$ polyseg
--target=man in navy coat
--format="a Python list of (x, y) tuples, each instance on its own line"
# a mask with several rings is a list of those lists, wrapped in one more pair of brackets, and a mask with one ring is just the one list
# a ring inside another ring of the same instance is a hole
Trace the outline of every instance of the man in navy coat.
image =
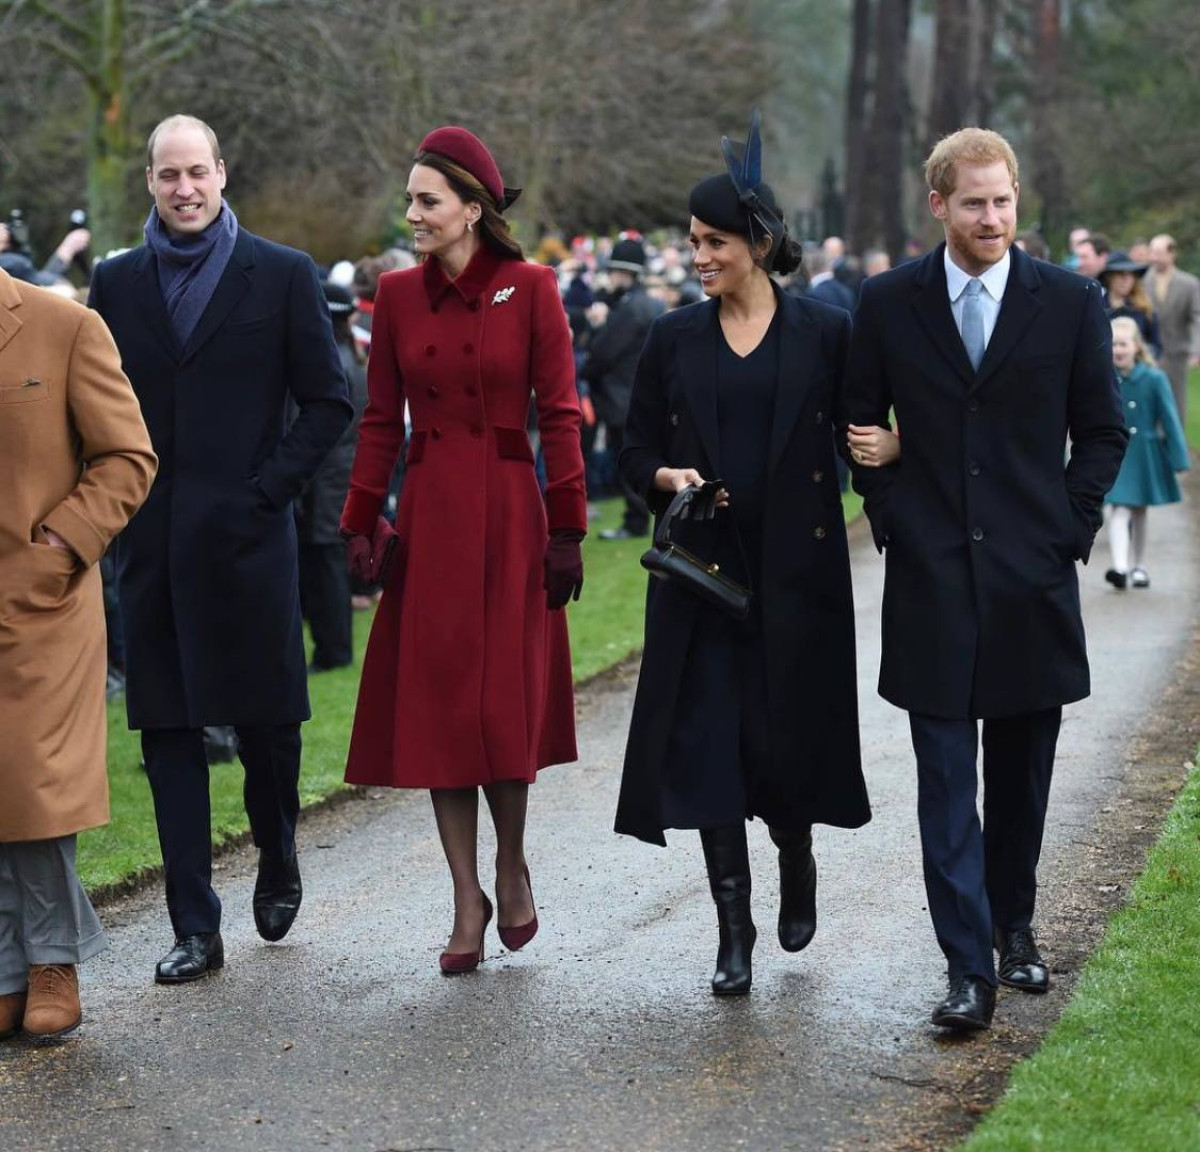
[[(309, 718), (292, 502), (353, 417), (346, 384), (315, 267), (308, 257), (242, 230), (221, 194), (227, 176), (215, 134), (204, 122), (178, 115), (162, 122), (149, 137), (147, 182), (155, 203), (146, 224), (146, 244), (96, 266), (90, 302), (112, 330), (160, 459), (159, 484), (118, 542), (117, 565), (128, 674), (127, 702), (130, 727), (141, 730), (143, 754), (154, 798), (175, 946), (157, 965), (156, 981), (179, 984), (223, 965), (219, 900), (212, 888), (209, 789), (202, 731), (208, 725), (235, 725), (245, 774), (245, 803), (260, 861), (253, 910), (260, 935), (277, 941), (289, 930), (301, 902), (301, 883), (295, 848), (302, 720)], [(286, 427), (289, 395), (299, 415)]]
[[(844, 446), (848, 427), (886, 423), (893, 408), (901, 440), (901, 459), (879, 468), (859, 455), (850, 460), (878, 548), (886, 551), (880, 694), (909, 713), (918, 770), (918, 812), (930, 913), (949, 968), (950, 992), (933, 1013), (934, 1024), (958, 1030), (987, 1028), (992, 1018), (997, 980), (1028, 992), (1045, 992), (1050, 978), (1032, 932), (1037, 867), (1062, 706), (1088, 696), (1090, 687), (1075, 561), (1088, 559), (1104, 498), (1119, 469), (1127, 439), (1111, 360), (1110, 333), (1096, 282), (1030, 258), (1015, 246), (1018, 162), (1005, 139), (993, 132), (968, 127), (938, 142), (926, 165), (931, 210), (944, 226), (945, 243), (927, 256), (866, 281), (856, 316), (838, 439)], [(983, 825), (976, 814), (978, 725), (983, 720)]]

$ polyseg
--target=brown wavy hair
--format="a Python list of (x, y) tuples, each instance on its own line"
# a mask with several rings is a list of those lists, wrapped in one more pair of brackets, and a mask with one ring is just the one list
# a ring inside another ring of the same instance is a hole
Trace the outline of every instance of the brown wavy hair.
[(441, 173), (456, 194), (465, 203), (476, 201), (481, 207), (479, 226), (481, 239), (499, 256), (520, 260), (525, 259), (522, 247), (512, 234), (494, 199), (484, 186), (468, 171), (450, 159), (436, 152), (422, 151), (414, 156), (413, 163), (429, 167)]

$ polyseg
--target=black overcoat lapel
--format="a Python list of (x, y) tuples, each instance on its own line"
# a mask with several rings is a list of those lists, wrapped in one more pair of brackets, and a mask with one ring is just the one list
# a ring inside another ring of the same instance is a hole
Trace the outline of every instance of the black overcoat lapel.
[(140, 316), (144, 318), (148, 326), (170, 357), (177, 362), (182, 358), (182, 350), (172, 327), (159, 284), (155, 257), (147, 245), (142, 249), (133, 267), (133, 290)]
[(718, 301), (712, 299), (697, 309), (694, 320), (677, 344), (677, 364), (681, 389), (687, 397), (705, 454), (712, 469), (719, 473), (721, 467), (716, 388), (717, 341), (719, 337)]
[(821, 342), (819, 325), (806, 311), (800, 301), (776, 288), (777, 302), (782, 314), (782, 328), (779, 346), (779, 359), (768, 461), (768, 476), (778, 466), (801, 410), (808, 391), (820, 371)]
[(1037, 295), (1041, 283), (1034, 261), (1014, 245), (1011, 251), (1011, 266), (997, 321), (978, 372), (974, 379), (972, 391), (978, 389), (992, 377), (1019, 341), (1040, 311), (1041, 305)]
[(209, 303), (187, 343), (183, 358), (185, 362), (193, 358), (204, 345), (217, 331), (245, 294), (251, 284), (254, 261), (254, 251), (253, 240), (250, 234), (239, 228), (233, 252)]
[(944, 263), (944, 242), (922, 259), (921, 266), (913, 280), (913, 305), (919, 320), (933, 345), (962, 378), (965, 384), (970, 385), (975, 382), (975, 373), (968, 356), (950, 306)]

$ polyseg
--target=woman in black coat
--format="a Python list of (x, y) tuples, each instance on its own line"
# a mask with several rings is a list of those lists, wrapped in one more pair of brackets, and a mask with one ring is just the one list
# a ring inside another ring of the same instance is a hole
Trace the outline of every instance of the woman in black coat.
[(721, 932), (713, 992), (727, 994), (749, 991), (755, 930), (750, 913), (750, 880), (745, 820), (757, 816), (766, 822), (780, 855), (779, 939), (786, 951), (800, 951), (815, 934), (816, 865), (812, 853), (812, 824), (861, 827), (870, 817), (859, 752), (852, 589), (831, 422), (848, 347), (851, 318), (840, 309), (780, 292), (768, 273), (790, 274), (801, 262), (770, 189), (753, 169), (758, 149), (754, 127), (744, 162), (697, 185), (690, 196), (691, 242), (706, 301), (668, 314), (655, 321), (638, 367), (619, 466), (623, 476), (660, 516), (678, 490), (721, 477), (715, 518), (682, 522), (678, 542), (753, 589), (750, 618), (738, 622), (671, 581), (650, 581), (644, 652), (625, 761), (615, 830), (663, 845), (666, 828), (699, 829)]

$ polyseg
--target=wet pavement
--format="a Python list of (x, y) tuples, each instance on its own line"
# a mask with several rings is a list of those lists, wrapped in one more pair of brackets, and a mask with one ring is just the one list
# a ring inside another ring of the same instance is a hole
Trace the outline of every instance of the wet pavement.
[[(777, 884), (773, 852), (763, 826), (750, 827), (758, 942), (752, 995), (718, 1001), (708, 990), (717, 937), (697, 836), (674, 832), (665, 851), (610, 833), (633, 682), (628, 670), (586, 691), (580, 701), (581, 763), (546, 771), (532, 793), (529, 857), (543, 931), (522, 954), (507, 955), (490, 932), (487, 961), (477, 974), (446, 980), (436, 966), (450, 923), (450, 888), (426, 794), (377, 793), (307, 818), (300, 834), (306, 905), (282, 945), (258, 941), (250, 912), (254, 862), (245, 850), (223, 857), (216, 879), (225, 904), (226, 969), (200, 984), (168, 989), (151, 984), (153, 965), (171, 941), (156, 887), (103, 910), (114, 947), (82, 970), (86, 1023), (73, 1038), (51, 1047), (0, 1043), (0, 1145), (3, 1149), (322, 1148), (375, 1150), (808, 1149), (906, 1146), (913, 1107), (962, 1055), (984, 1060), (1012, 1024), (1038, 1029), (1061, 1009), (1070, 972), (1045, 999), (1002, 993), (993, 1034), (965, 1045), (943, 1041), (926, 1020), (944, 985), (944, 966), (925, 913), (915, 815), (915, 778), (905, 716), (876, 697), (882, 561), (859, 532), (854, 549), (864, 758), (876, 818), (861, 831), (817, 830), (820, 926), (813, 944), (799, 956), (782, 953), (774, 939)], [(1200, 589), (1196, 530), (1190, 510), (1176, 506), (1150, 514), (1152, 590), (1116, 594), (1102, 580), (1108, 556), (1103, 537), (1081, 580), (1093, 663), (1093, 698), (1066, 710), (1043, 859), (1043, 921), (1053, 922), (1055, 894), (1070, 884), (1073, 862), (1125, 782), (1133, 734), (1161, 698), (1192, 641)], [(1043, 947), (1054, 965), (1057, 941), (1047, 936)], [(490, 829), (480, 859), (491, 859)]]

